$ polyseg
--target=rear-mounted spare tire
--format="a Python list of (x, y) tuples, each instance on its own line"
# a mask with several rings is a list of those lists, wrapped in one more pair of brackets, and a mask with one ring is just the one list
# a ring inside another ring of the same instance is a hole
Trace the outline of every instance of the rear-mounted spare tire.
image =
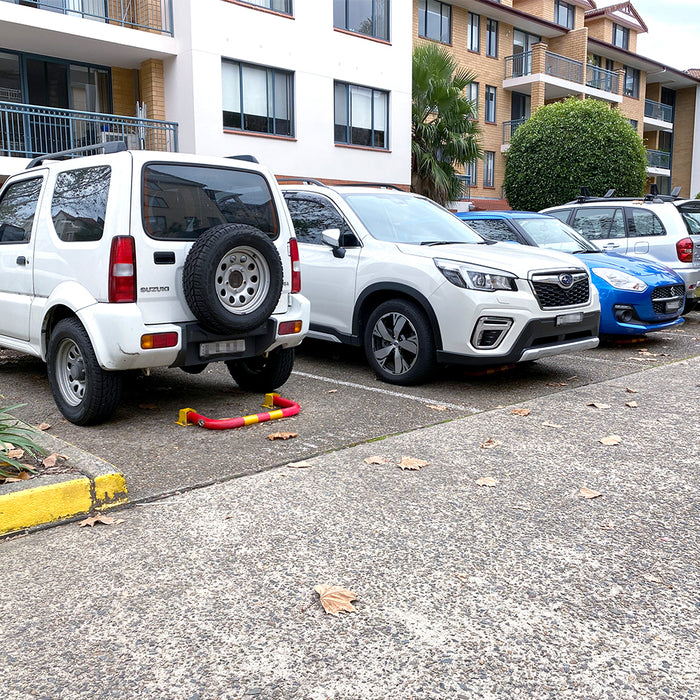
[(272, 240), (256, 227), (240, 224), (222, 224), (205, 231), (194, 243), (185, 261), (183, 275), (183, 291), (189, 308), (204, 328), (214, 333), (225, 334), (249, 331), (263, 324), (271, 315), (278, 303), (282, 289), (283, 271), (280, 256)]

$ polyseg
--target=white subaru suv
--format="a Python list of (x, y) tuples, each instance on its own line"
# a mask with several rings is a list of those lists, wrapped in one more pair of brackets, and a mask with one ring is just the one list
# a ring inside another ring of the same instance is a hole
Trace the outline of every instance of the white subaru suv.
[(393, 384), (413, 384), (427, 379), (438, 362), (490, 365), (520, 362), (597, 346), (600, 311), (598, 296), (585, 267), (574, 255), (487, 241), (445, 209), (423, 197), (384, 187), (325, 186), (318, 182), (296, 180), (303, 184), (283, 184), (284, 196), (293, 221), (300, 249), (304, 291), (312, 304), (309, 337), (364, 347), (368, 362), (379, 378)]
[(159, 367), (180, 367), (190, 373), (200, 372), (210, 362), (224, 360), (233, 379), (244, 389), (268, 392), (284, 383), (293, 369), (294, 350), (309, 329), (309, 302), (300, 293), (298, 252), (290, 220), (279, 187), (269, 171), (252, 160), (213, 158), (182, 154), (126, 150), (124, 143), (111, 143), (35, 158), (22, 173), (10, 177), (0, 192), (0, 346), (38, 356), (47, 362), (49, 382), (58, 408), (68, 420), (83, 426), (109, 419), (119, 402), (123, 371)]

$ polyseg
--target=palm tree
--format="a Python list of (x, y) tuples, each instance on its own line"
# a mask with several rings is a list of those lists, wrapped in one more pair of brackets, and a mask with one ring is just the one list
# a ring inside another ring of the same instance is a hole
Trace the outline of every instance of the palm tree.
[(443, 205), (458, 198), (462, 193), (462, 181), (457, 173), (456, 166), (465, 166), (483, 154), (478, 141), (479, 128), (475, 121), (476, 111), (474, 103), (466, 97), (465, 88), (478, 77), (471, 70), (458, 68), (454, 57), (442, 47), (431, 44), (423, 44), (415, 47), (413, 54), (412, 121), (412, 191), (420, 193)]

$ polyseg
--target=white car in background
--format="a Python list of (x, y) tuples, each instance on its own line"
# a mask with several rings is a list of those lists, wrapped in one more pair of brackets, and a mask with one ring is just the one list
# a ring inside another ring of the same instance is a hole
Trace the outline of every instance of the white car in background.
[(597, 346), (600, 310), (597, 292), (584, 265), (573, 256), (560, 252), (530, 249), (486, 240), (443, 208), (421, 196), (386, 187), (327, 186), (307, 180), (295, 185), (283, 181), (282, 189), (293, 222), (300, 251), (304, 294), (311, 302), (310, 337), (364, 347), (369, 364), (380, 379), (395, 384), (413, 384), (426, 380), (439, 362), (484, 365), (515, 363)]

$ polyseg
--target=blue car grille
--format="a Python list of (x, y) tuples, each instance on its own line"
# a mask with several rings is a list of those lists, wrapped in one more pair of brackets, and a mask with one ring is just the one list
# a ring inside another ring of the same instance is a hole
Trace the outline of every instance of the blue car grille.
[(683, 285), (670, 285), (655, 288), (652, 292), (651, 295), (653, 309), (656, 314), (667, 314), (666, 307), (666, 302), (678, 299), (683, 299), (685, 296), (685, 289)]
[(532, 280), (532, 285), (540, 307), (544, 309), (579, 305), (589, 302), (589, 280), (587, 275), (579, 273), (574, 275), (575, 281), (572, 287), (566, 289), (552, 279), (552, 275), (546, 275), (546, 279), (539, 279), (535, 275)]

